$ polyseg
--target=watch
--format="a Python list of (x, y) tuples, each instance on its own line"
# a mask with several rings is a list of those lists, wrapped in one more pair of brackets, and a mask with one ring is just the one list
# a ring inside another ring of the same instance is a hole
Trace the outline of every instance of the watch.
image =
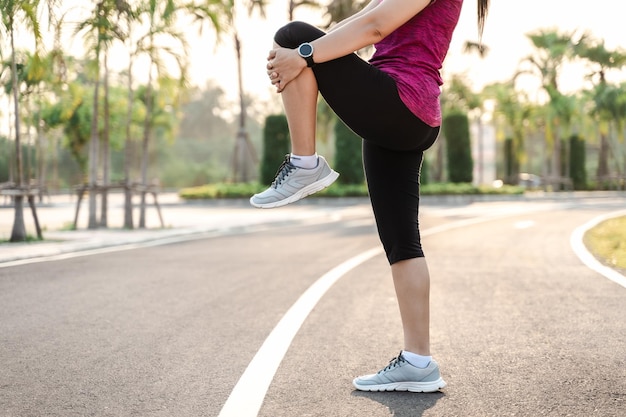
[(297, 49), (298, 54), (303, 58), (304, 58), (307, 64), (307, 67), (312, 67), (316, 64), (315, 63), (313, 59), (313, 53), (314, 49), (312, 45), (310, 43), (306, 42), (300, 45)]

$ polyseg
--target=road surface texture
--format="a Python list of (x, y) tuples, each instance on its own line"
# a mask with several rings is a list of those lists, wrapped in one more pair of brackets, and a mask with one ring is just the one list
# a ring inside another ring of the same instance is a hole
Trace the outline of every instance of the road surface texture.
[[(595, 217), (624, 208), (624, 199), (578, 200), (424, 206), (421, 219), (424, 245), (432, 276), (431, 323), (432, 348), (448, 386), (440, 393), (364, 393), (353, 390), (351, 381), (356, 375), (377, 371), (402, 349), (402, 334), (390, 274), (369, 212), (298, 224), (279, 224), (264, 231), (230, 233), (165, 245), (0, 268), (0, 417), (54, 416), (227, 416), (247, 417), (364, 416), (576, 416), (621, 417), (626, 415), (626, 289), (585, 266), (569, 245), (573, 230)], [(367, 256), (345, 268), (319, 296), (291, 338), (282, 332), (276, 340), (285, 346), (284, 355), (277, 347), (260, 354), (262, 345), (310, 287), (336, 267), (367, 252)], [(258, 370), (274, 361), (278, 367), (261, 375)], [(229, 412), (244, 403), (249, 411)], [(256, 355), (261, 367), (252, 370)]]

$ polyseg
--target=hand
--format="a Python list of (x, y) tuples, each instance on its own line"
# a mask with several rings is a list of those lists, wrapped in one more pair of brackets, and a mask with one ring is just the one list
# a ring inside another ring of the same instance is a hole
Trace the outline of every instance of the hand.
[(296, 78), (306, 66), (306, 61), (299, 55), (295, 49), (280, 48), (280, 47), (270, 51), (268, 56), (267, 71), (270, 81), (276, 88), (277, 93), (281, 93), (289, 82)]

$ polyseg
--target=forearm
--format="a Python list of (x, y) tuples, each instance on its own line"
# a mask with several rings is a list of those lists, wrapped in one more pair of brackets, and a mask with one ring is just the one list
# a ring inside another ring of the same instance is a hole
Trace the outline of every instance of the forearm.
[(353, 20), (335, 28), (326, 35), (311, 42), (314, 48), (314, 59), (316, 63), (322, 63), (344, 56), (348, 55), (365, 47), (376, 43), (383, 38), (377, 33), (376, 29), (363, 20), (357, 21)]
[(378, 42), (425, 8), (431, 2), (427, 0), (385, 0), (381, 2), (373, 0), (363, 11), (344, 21), (324, 36), (311, 42), (314, 48), (314, 53), (313, 57), (316, 63), (323, 63), (349, 54)]
[[(431, 0), (385, 0), (380, 2), (373, 0), (362, 12), (347, 20), (330, 32), (311, 42), (313, 49), (313, 59), (315, 63), (322, 63), (346, 56), (367, 46), (377, 43), (416, 15), (428, 5)], [(281, 92), (286, 85), (300, 74), (307, 64), (298, 54), (297, 50), (278, 47), (269, 52), (267, 70), (273, 84), (277, 86), (277, 91)]]

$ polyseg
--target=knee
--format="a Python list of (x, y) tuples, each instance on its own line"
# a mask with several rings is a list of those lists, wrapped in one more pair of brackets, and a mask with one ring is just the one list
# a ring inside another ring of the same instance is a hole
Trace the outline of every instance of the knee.
[(293, 49), (298, 47), (302, 43), (314, 40), (324, 35), (324, 32), (317, 28), (307, 23), (297, 21), (293, 21), (280, 28), (276, 33), (273, 40), (280, 46)]

